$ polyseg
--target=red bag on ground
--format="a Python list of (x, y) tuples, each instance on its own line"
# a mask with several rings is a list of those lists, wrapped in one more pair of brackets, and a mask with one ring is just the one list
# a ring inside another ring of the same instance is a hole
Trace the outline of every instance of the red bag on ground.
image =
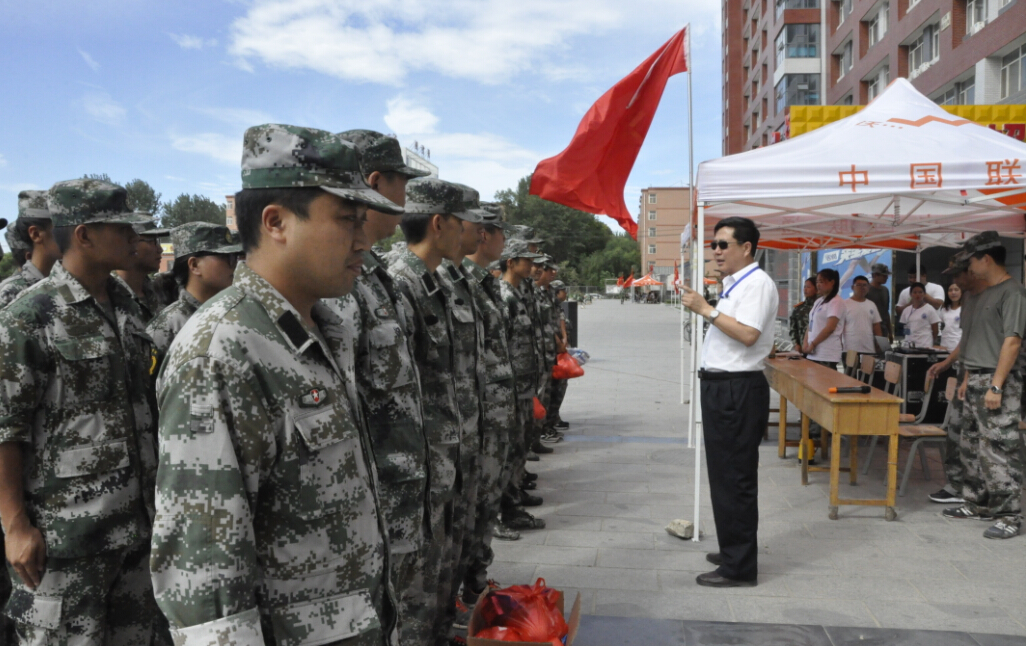
[(542, 420), (546, 418), (547, 412), (545, 408), (537, 397), (534, 397), (533, 404), (533, 416), (535, 420)]
[(584, 371), (573, 357), (568, 353), (562, 353), (557, 356), (557, 360), (552, 370), (552, 375), (553, 379), (558, 379), (565, 380), (579, 377), (584, 375)]
[(533, 586), (521, 585), (494, 591), (486, 597), (482, 611), (482, 616), (487, 627), (474, 636), (504, 641), (548, 642), (556, 646), (562, 646), (569, 629), (557, 605), (559, 593), (545, 585), (544, 579), (539, 578)]

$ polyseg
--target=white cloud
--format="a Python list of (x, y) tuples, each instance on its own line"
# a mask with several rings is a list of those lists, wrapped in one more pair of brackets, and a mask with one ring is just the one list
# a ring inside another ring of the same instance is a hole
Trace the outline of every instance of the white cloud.
[(7, 161), (5, 157), (1, 154), (0, 155), (0, 167), (4, 167), (7, 166)]
[(573, 76), (577, 70), (561, 66), (550, 58), (570, 50), (572, 38), (584, 34), (605, 33), (608, 38), (625, 30), (626, 23), (656, 26), (679, 21), (690, 11), (713, 22), (720, 11), (719, 1), (703, 0), (635, 0), (627, 4), (620, 0), (517, 0), (381, 0), (371, 3), (360, 0), (254, 0), (247, 13), (232, 24), (228, 50), (245, 66), (254, 58), (269, 66), (290, 69), (309, 69), (343, 79), (399, 85), (410, 71), (427, 71), (496, 85), (521, 72), (539, 72), (557, 79)]
[(79, 53), (87, 65), (91, 68), (93, 72), (98, 72), (101, 66), (91, 55), (82, 49), (78, 49)]
[(439, 119), (425, 107), (417, 105), (410, 99), (400, 95), (387, 101), (388, 113), (383, 117), (385, 122), (395, 133), (404, 134), (434, 133)]
[(191, 49), (200, 50), (206, 47), (212, 47), (217, 45), (217, 39), (210, 39), (206, 40), (201, 37), (190, 35), (169, 33), (170, 38), (183, 49)]
[(257, 110), (241, 108), (193, 108), (195, 111), (213, 118), (224, 123), (245, 128), (266, 123), (274, 122), (274, 118), (267, 113)]
[(124, 119), (127, 111), (106, 92), (99, 91), (89, 93), (83, 96), (78, 102), (84, 111), (91, 117), (96, 120), (109, 125), (115, 125)]
[(242, 155), (242, 137), (229, 137), (216, 133), (201, 133), (194, 135), (171, 135), (172, 148), (180, 151), (204, 155), (221, 163), (239, 165)]

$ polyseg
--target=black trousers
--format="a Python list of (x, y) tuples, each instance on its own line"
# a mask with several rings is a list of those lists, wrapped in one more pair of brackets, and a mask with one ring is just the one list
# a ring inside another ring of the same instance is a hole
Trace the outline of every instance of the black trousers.
[(707, 467), (714, 518), (722, 561), (716, 572), (726, 578), (749, 581), (757, 578), (758, 479), (759, 447), (768, 423), (770, 386), (761, 372), (727, 379), (703, 378), (701, 382), (701, 403)]

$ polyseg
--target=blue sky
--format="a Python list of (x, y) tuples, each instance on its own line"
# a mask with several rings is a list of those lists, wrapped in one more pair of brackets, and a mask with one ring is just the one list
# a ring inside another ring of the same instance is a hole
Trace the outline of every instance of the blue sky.
[[(363, 127), (396, 134), (405, 146), (416, 141), (428, 147), (442, 178), (474, 185), (486, 200), (533, 170), (537, 162), (564, 149), (585, 111), (598, 97), (690, 21), (693, 32), (695, 162), (721, 155), (720, 1), (716, 0), (349, 0), (204, 0), (200, 1), (96, 0), (85, 2), (39, 0), (29, 3), (0, 2), (3, 136), (0, 140), (0, 217), (16, 217), (16, 192), (91, 173), (107, 173), (118, 182), (144, 178), (168, 199), (184, 192), (206, 195), (219, 202), (238, 189), (242, 134), (247, 126), (276, 121), (337, 131)], [(625, 191), (628, 208), (635, 212), (640, 188), (687, 184), (686, 76), (672, 78)]]

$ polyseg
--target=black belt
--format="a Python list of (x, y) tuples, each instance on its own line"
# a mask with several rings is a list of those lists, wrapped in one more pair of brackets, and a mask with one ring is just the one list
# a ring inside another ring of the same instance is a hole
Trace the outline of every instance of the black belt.
[(763, 371), (740, 371), (736, 372), (716, 371), (710, 371), (703, 369), (699, 369), (699, 378), (705, 380), (724, 380), (750, 378), (763, 375)]
[(965, 369), (968, 374), (992, 374), (996, 371), (993, 369)]

